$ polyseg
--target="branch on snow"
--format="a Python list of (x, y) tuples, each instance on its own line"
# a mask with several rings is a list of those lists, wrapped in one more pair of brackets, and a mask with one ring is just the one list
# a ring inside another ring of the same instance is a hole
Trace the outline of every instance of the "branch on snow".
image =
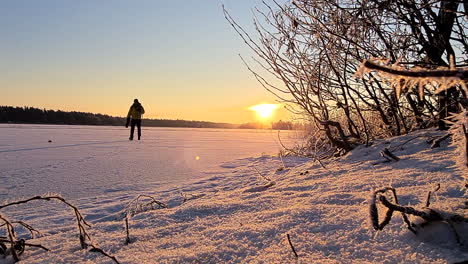
[[(0, 210), (11, 206), (15, 206), (25, 204), (29, 202), (38, 200), (45, 201), (58, 201), (73, 209), (75, 215), (78, 228), (80, 245), (82, 249), (86, 249), (90, 247), (90, 252), (97, 252), (102, 254), (107, 257), (111, 258), (115, 263), (119, 264), (116, 258), (106, 253), (91, 242), (91, 238), (86, 229), (86, 228), (91, 226), (85, 221), (83, 216), (79, 211), (77, 207), (66, 201), (63, 197), (56, 195), (45, 195), (43, 196), (36, 196), (23, 200), (16, 201), (0, 205)], [(20, 261), (19, 256), (23, 253), (26, 246), (33, 247), (37, 247), (49, 251), (49, 249), (41, 245), (27, 243), (24, 239), (17, 240), (13, 224), (16, 223), (29, 230), (32, 239), (34, 235), (34, 232), (39, 233), (32, 226), (20, 221), (10, 221), (6, 218), (0, 215), (0, 221), (4, 223), (0, 225), (5, 229), (8, 236), (7, 238), (0, 238), (0, 253), (4, 253), (4, 256), (11, 254), (15, 262)], [(11, 244), (9, 248), (8, 248), (5, 243)]]
[[(130, 244), (131, 242), (129, 231), (129, 219), (137, 214), (148, 211), (159, 209), (167, 208), (169, 207), (165, 204), (156, 200), (154, 197), (147, 195), (139, 195), (133, 200), (128, 204), (124, 210), (124, 216), (126, 232), (126, 237), (125, 244)], [(144, 202), (145, 199), (149, 200), (148, 202)]]

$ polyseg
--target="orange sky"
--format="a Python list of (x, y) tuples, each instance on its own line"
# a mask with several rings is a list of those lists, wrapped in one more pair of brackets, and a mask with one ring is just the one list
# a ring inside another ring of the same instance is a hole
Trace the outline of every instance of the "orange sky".
[[(256, 114), (247, 108), (260, 103), (275, 103), (275, 98), (261, 86), (243, 64), (238, 55), (249, 58), (252, 54), (224, 19), (221, 7), (221, 2), (248, 30), (252, 25), (252, 8), (261, 4), (259, 0), (236, 1), (232, 0), (214, 1), (181, 0), (167, 1), (140, 0), (137, 5), (131, 1), (99, 2), (89, 0), (66, 2), (44, 0), (40, 1), (7, 1), (0, 11), (0, 39), (2, 54), (0, 62), (0, 105), (29, 106), (41, 108), (100, 113), (118, 116), (125, 116), (134, 98), (138, 98), (146, 110), (146, 118), (180, 119), (238, 123), (259, 121)], [(289, 119), (290, 114), (280, 107), (266, 122)]]

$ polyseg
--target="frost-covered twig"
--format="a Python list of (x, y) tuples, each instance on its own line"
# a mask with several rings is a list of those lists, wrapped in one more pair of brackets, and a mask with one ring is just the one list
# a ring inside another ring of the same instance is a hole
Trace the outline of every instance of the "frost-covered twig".
[(180, 195), (181, 195), (183, 199), (182, 204), (186, 203), (188, 201), (200, 198), (201, 197), (203, 197), (207, 194), (190, 194), (181, 192)]
[[(129, 219), (136, 214), (152, 210), (167, 208), (168, 208), (167, 205), (161, 202), (157, 201), (154, 197), (147, 195), (139, 195), (127, 205), (124, 210), (124, 217), (126, 232), (126, 239), (125, 243), (127, 244), (131, 243), (129, 232)], [(149, 199), (150, 201), (146, 203), (142, 203), (141, 200), (143, 199)]]
[[(41, 233), (28, 224), (22, 221), (11, 221), (11, 224), (17, 224), (22, 226), (30, 232), (31, 238), (35, 238), (34, 237), (35, 232), (38, 236)], [(6, 223), (2, 223), (4, 224), (0, 224), (0, 227), (2, 227), (6, 225)]]
[[(464, 164), (467, 169), (468, 167), (468, 117), (465, 125), (464, 123), (461, 127), (462, 127), (462, 133), (464, 137), (464, 141), (465, 147), (461, 147), (462, 151), (461, 151), (464, 158)], [(465, 114), (468, 115), (468, 112)], [(463, 154), (464, 151), (464, 156)]]
[[(39, 244), (26, 243), (24, 239), (21, 239), (17, 241), (13, 241), (14, 243), (18, 243), (18, 245), (22, 245), (31, 247), (35, 247), (40, 248), (46, 251), (50, 251), (51, 250)], [(0, 238), (0, 243), (10, 243), (13, 242), (7, 239), (4, 239)], [(4, 251), (7, 248), (3, 248)], [(4, 253), (6, 253), (5, 251)]]
[[(86, 227), (91, 227), (85, 220), (83, 216), (80, 212), (77, 207), (66, 201), (63, 197), (56, 195), (45, 195), (43, 196), (36, 196), (26, 199), (12, 202), (0, 205), (0, 210), (12, 206), (22, 205), (32, 201), (40, 200), (45, 201), (58, 201), (66, 205), (74, 210), (75, 215), (79, 232), (79, 239), (81, 248), (86, 249), (90, 247), (90, 252), (97, 252), (102, 254), (107, 257), (111, 258), (115, 263), (119, 264), (116, 258), (106, 253), (91, 242), (91, 238), (86, 229)], [(19, 256), (24, 252), (25, 246), (38, 247), (48, 251), (49, 250), (41, 245), (26, 243), (24, 239), (17, 240), (15, 234), (13, 223), (17, 223), (28, 229), (33, 236), (33, 232), (39, 232), (29, 225), (21, 221), (11, 222), (0, 214), (0, 219), (3, 223), (0, 227), (5, 227), (8, 235), (7, 241), (11, 246), (9, 250), (15, 262), (19, 261)]]
[(285, 169), (286, 168), (285, 164), (283, 160), (283, 156), (281, 152), (280, 151), (279, 155), (278, 155), (282, 164), (282, 168), (281, 166), (278, 170), (280, 171)]
[(429, 207), (430, 205), (431, 194), (434, 192), (437, 192), (440, 188), (440, 184), (437, 184), (436, 188), (432, 191), (429, 191), (427, 195), (426, 203), (426, 207)]
[(453, 77), (463, 79), (468, 79), (468, 69), (465, 68), (461, 69), (457, 69), (449, 70), (451, 69), (437, 70), (429, 70), (425, 69), (413, 70), (405, 70), (398, 68), (382, 65), (375, 62), (371, 60), (367, 60), (361, 65), (370, 70), (374, 70), (385, 73), (398, 76), (410, 77), (421, 78), (432, 78)]
[[(398, 200), (395, 189), (391, 187), (386, 187), (373, 192), (369, 208), (369, 211), (372, 224), (375, 230), (382, 230), (390, 221), (395, 210), (392, 208), (388, 208), (384, 220), (379, 224), (379, 215), (376, 203), (378, 199), (377, 198), (383, 197), (386, 192), (391, 192), (393, 198), (395, 203), (398, 204)], [(408, 227), (408, 229), (414, 233), (417, 233), (412, 227), (410, 221), (405, 213), (401, 212), (403, 218)]]
[(386, 148), (384, 148), (380, 153), (382, 157), (383, 157), (389, 161), (394, 160), (394, 161), (398, 161), (401, 159), (395, 155), (389, 150)]
[(417, 136), (413, 137), (407, 140), (402, 143), (395, 146), (390, 147), (389, 151), (395, 151), (399, 149), (403, 146), (412, 141), (419, 138), (424, 137), (422, 136)]
[(116, 258), (115, 256), (112, 256), (107, 253), (100, 248), (97, 247), (93, 245), (89, 245), (91, 246), (90, 252), (94, 252), (99, 253), (113, 260), (116, 264), (120, 264), (120, 263)]
[(439, 137), (433, 140), (431, 147), (431, 149), (440, 147), (441, 142), (450, 137), (451, 135), (452, 134), (447, 134), (441, 137)]
[(19, 255), (25, 250), (23, 249), (22, 251), (20, 247), (20, 253), (17, 252), (18, 248), (17, 249), (16, 238), (14, 228), (10, 221), (6, 218), (1, 215), (0, 216), (0, 221), (4, 222), (5, 224), (8, 237), (8, 240), (10, 244), (10, 251), (14, 261), (17, 262), (19, 261)]
[(298, 156), (302, 156), (302, 154), (297, 151), (293, 150), (295, 149), (288, 148), (284, 145), (281, 139), (280, 135), (280, 131), (278, 129), (277, 135), (278, 141), (281, 147), (285, 150), (294, 155)]
[(63, 203), (74, 210), (75, 215), (79, 232), (79, 236), (80, 244), (82, 249), (86, 249), (87, 245), (86, 240), (92, 240), (87, 232), (85, 227), (90, 227), (90, 225), (85, 221), (83, 215), (79, 212), (78, 208), (68, 202), (63, 198), (57, 195), (47, 195), (45, 196), (35, 196), (28, 199), (16, 201), (2, 205), (0, 205), (0, 210), (7, 207), (19, 205), (27, 203), (31, 201), (38, 200), (48, 201), (55, 200)]
[(254, 165), (253, 167), (258, 174), (258, 175), (264, 179), (269, 182), (272, 182), (272, 178), (271, 180), (269, 177), (265, 176), (262, 174), (261, 173)]
[(463, 170), (468, 171), (468, 109), (465, 110), (457, 114), (453, 114), (446, 119), (445, 122), (451, 125), (450, 132), (453, 136), (452, 137), (452, 144), (456, 147), (458, 152), (459, 152), (460, 156), (458, 160), (460, 166)]
[(129, 231), (129, 226), (128, 219), (126, 216), (125, 220), (126, 234), (126, 239), (125, 244), (129, 244), (131, 243)]
[[(159, 209), (163, 208), (167, 208), (167, 205), (161, 202), (160, 202), (153, 197), (148, 195), (139, 195), (134, 199), (126, 206), (124, 210), (125, 216), (133, 216), (139, 213), (145, 212), (151, 210)], [(149, 199), (150, 201), (146, 203), (142, 202), (140, 202), (144, 199)]]
[[(373, 194), (370, 205), (370, 211), (371, 221), (375, 230), (381, 230), (390, 222), (393, 212), (396, 211), (401, 213), (405, 222), (410, 230), (416, 235), (419, 231), (424, 231), (423, 227), (431, 223), (442, 222), (448, 224), (455, 236), (457, 243), (461, 244), (460, 236), (455, 228), (454, 223), (468, 224), (468, 218), (458, 214), (441, 211), (427, 207), (423, 207), (422, 209), (416, 209), (412, 207), (399, 205), (398, 202), (395, 189), (390, 187), (388, 187), (375, 191)], [(378, 223), (378, 217), (377, 202), (379, 202), (388, 209), (385, 219), (382, 223)], [(411, 215), (419, 217), (424, 221), (417, 224), (414, 222), (410, 222), (407, 215)], [(391, 190), (393, 201), (387, 198), (386, 193)], [(430, 194), (425, 205), (429, 205)], [(439, 186), (435, 189), (438, 190)]]

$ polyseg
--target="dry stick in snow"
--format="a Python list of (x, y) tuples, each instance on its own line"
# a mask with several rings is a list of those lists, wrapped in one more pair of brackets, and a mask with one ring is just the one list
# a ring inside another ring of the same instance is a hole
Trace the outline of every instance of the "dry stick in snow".
[(465, 159), (466, 163), (465, 164), (467, 168), (468, 166), (468, 130), (467, 128), (463, 123), (462, 128), (465, 139), (465, 151), (464, 149), (465, 155)]
[(95, 252), (100, 253), (105, 256), (113, 260), (115, 263), (120, 264), (120, 263), (115, 257), (108, 254), (100, 248), (93, 246), (95, 245), (90, 245), (91, 247), (90, 252)]
[[(166, 208), (168, 208), (166, 204), (163, 203), (158, 201), (154, 198), (152, 196), (146, 195), (139, 195), (126, 206), (125, 211), (125, 216), (124, 221), (125, 219), (126, 235), (126, 239), (125, 244), (130, 244), (131, 242), (129, 234), (129, 221), (128, 223), (129, 218), (139, 213), (145, 212), (151, 210)], [(141, 198), (145, 198), (150, 199), (150, 202), (146, 203), (141, 203)], [(157, 204), (158, 208), (153, 207)]]
[(290, 236), (291, 235), (287, 234), (287, 238), (290, 246), (296, 258), (298, 258), (298, 254), (297, 254), (295, 249), (291, 241)]
[(398, 161), (401, 159), (395, 155), (386, 148), (384, 148), (380, 153), (382, 156), (383, 157), (390, 161), (392, 160), (397, 161)]
[(284, 163), (282, 154), (280, 151), (279, 155), (281, 162), (283, 166), (277, 170), (282, 170), (286, 168), (286, 167)]
[[(377, 202), (380, 196), (386, 193), (390, 193), (393, 197), (393, 201), (398, 205), (398, 199), (395, 188), (390, 187), (386, 187), (373, 192), (371, 202), (369, 207), (369, 211), (372, 224), (375, 230), (382, 230), (390, 221), (392, 217), (395, 210), (392, 208), (388, 208), (384, 220), (379, 224), (379, 214), (377, 206)], [(401, 212), (404, 221), (407, 225), (409, 230), (416, 234), (416, 230), (412, 226), (409, 219), (405, 213)]]
[(130, 244), (131, 242), (129, 234), (129, 228), (128, 219), (126, 216), (125, 220), (126, 228), (126, 239), (125, 244)]
[[(167, 205), (161, 202), (157, 201), (154, 197), (147, 195), (138, 195), (136, 198), (129, 203), (128, 204), (125, 209), (125, 214), (128, 215), (133, 216), (139, 213), (144, 212), (150, 210), (165, 208), (167, 208)], [(141, 202), (142, 198), (146, 198), (150, 200), (150, 202), (144, 203)], [(157, 204), (158, 208), (153, 207)]]
[(35, 200), (42, 200), (46, 201), (57, 200), (65, 204), (73, 209), (76, 217), (78, 229), (80, 234), (79, 236), (82, 249), (86, 249), (87, 245), (85, 241), (86, 239), (91, 240), (91, 239), (87, 232), (86, 231), (85, 226), (90, 227), (90, 226), (84, 219), (84, 218), (79, 211), (78, 208), (68, 202), (63, 198), (59, 196), (34, 196), (34, 197), (24, 200), (17, 201), (6, 204), (0, 206), (0, 210), (7, 207), (12, 206), (23, 204)]
[(182, 204), (183, 204), (191, 200), (197, 199), (206, 195), (202, 194), (195, 194), (185, 193), (181, 192), (180, 194), (183, 199)]
[(452, 134), (447, 134), (434, 140), (431, 146), (431, 149), (440, 147), (441, 142), (450, 137), (451, 135)]
[[(7, 207), (19, 205), (27, 203), (35, 200), (50, 201), (55, 200), (63, 203), (74, 210), (75, 215), (79, 232), (80, 245), (82, 249), (87, 249), (85, 248), (91, 247), (90, 252), (97, 252), (102, 254), (107, 257), (111, 258), (115, 263), (120, 264), (115, 257), (111, 256), (103, 251), (103, 250), (86, 241), (91, 241), (91, 236), (86, 232), (86, 227), (91, 227), (85, 220), (81, 213), (79, 212), (78, 208), (68, 202), (60, 196), (56, 195), (49, 195), (47, 196), (35, 196), (28, 199), (16, 201), (2, 205), (0, 205), (0, 210)], [(12, 255), (15, 262), (19, 261), (19, 254), (17, 254), (15, 247), (19, 247), (22, 254), (25, 245), (34, 247), (38, 247), (47, 250), (49, 250), (41, 245), (37, 245), (26, 243), (22, 239), (17, 241), (12, 223), (7, 219), (0, 215), (0, 220), (4, 222), (7, 230), (8, 236), (8, 241), (11, 245), (10, 251)], [(22, 222), (17, 222), (26, 228), (31, 232), (35, 229), (26, 224)]]
[(430, 205), (430, 200), (432, 192), (437, 192), (440, 188), (440, 184), (437, 184), (436, 188), (431, 192), (431, 191), (428, 192), (426, 202), (426, 207), (429, 207)]
[[(280, 137), (279, 134), (279, 130), (278, 132), (278, 139), (281, 146), (288, 151), (298, 156), (304, 156), (304, 155), (295, 151), (291, 149), (286, 148), (282, 142)], [(313, 159), (315, 160), (313, 161), (318, 161), (321, 166), (325, 169), (329, 171), (331, 171), (326, 168), (322, 161), (321, 161), (319, 157), (318, 159), (316, 154), (315, 152)], [(283, 165), (284, 167), (284, 162)]]
[(12, 256), (15, 262), (18, 262), (19, 260), (19, 255), (16, 251), (16, 239), (13, 226), (12, 225), (9, 221), (9, 220), (0, 215), (0, 220), (4, 222), (6, 226), (9, 242), (11, 246), (10, 249)]
[(287, 148), (283, 143), (280, 137), (280, 132), (278, 129), (277, 138), (278, 136), (278, 141), (282, 148), (283, 148), (289, 152), (294, 154), (298, 156), (302, 155), (296, 151), (292, 149)]
[[(26, 223), (25, 223), (21, 221), (11, 221), (11, 224), (18, 224), (22, 226), (30, 232), (31, 238), (34, 238), (34, 235), (35, 233), (39, 235), (40, 233), (39, 231), (35, 229), (31, 226)], [(2, 227), (6, 225), (6, 223), (2, 224), (0, 224), (0, 227)]]
[[(379, 199), (382, 204), (390, 210), (394, 211), (398, 211), (403, 214), (407, 214), (417, 216), (422, 218), (425, 221), (417, 226), (421, 227), (430, 223), (437, 222), (444, 222), (449, 224), (458, 244), (461, 244), (460, 237), (454, 227), (453, 223), (468, 223), (468, 218), (461, 215), (449, 213), (444, 212), (444, 213), (438, 211), (434, 209), (428, 208), (424, 208), (421, 210), (415, 209), (409, 206), (402, 206), (398, 204), (390, 202), (384, 195), (380, 195)], [(417, 225), (413, 223), (407, 223), (409, 228), (413, 228)]]
[[(253, 167), (260, 176), (264, 179), (268, 181), (269, 182), (265, 185), (260, 187), (254, 188), (257, 191), (261, 190), (262, 191), (275, 185), (276, 183), (276, 182), (265, 176), (261, 174), (259, 170), (254, 166)], [(249, 189), (252, 190), (254, 189)]]
[(182, 204), (183, 204), (188, 201), (191, 199), (187, 196), (188, 195), (182, 192), (180, 194), (183, 199)]
[[(35, 244), (24, 242), (24, 239), (21, 239), (19, 240), (22, 245), (31, 247), (35, 247), (40, 248), (46, 251), (50, 251), (51, 250), (39, 244)], [(11, 243), (11, 241), (7, 239), (4, 239), (0, 238), (0, 243)]]
[(269, 178), (261, 174), (259, 170), (254, 166), (253, 167), (255, 170), (261, 177), (269, 182), (273, 181)]
[(397, 150), (408, 143), (414, 140), (425, 136), (416, 136), (414, 137), (413, 137), (407, 140), (402, 143), (397, 145), (390, 148), (391, 150), (389, 151), (395, 151)]
[[(441, 222), (448, 224), (455, 236), (457, 244), (461, 244), (460, 236), (454, 226), (455, 223), (468, 224), (468, 220), (465, 216), (454, 213), (443, 212), (433, 208), (425, 207), (421, 209), (416, 209), (412, 207), (399, 205), (395, 189), (390, 187), (387, 187), (382, 189), (375, 191), (372, 196), (369, 209), (372, 224), (375, 230), (382, 230), (390, 221), (394, 212), (400, 212), (409, 230), (416, 234), (421, 231), (426, 230), (422, 227), (432, 223)], [(378, 216), (377, 202), (379, 202), (388, 209), (384, 220), (380, 224)], [(421, 218), (424, 222), (417, 223), (408, 221), (408, 215), (416, 216)], [(392, 194), (393, 202), (387, 197), (387, 193)], [(428, 200), (425, 204), (429, 204)]]
[(325, 166), (320, 159), (316, 158), (318, 159), (316, 159), (323, 168), (330, 172), (332, 172), (326, 167)]

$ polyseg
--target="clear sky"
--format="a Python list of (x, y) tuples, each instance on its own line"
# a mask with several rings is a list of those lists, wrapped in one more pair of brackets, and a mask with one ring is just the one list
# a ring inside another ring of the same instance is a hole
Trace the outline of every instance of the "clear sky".
[[(275, 99), (259, 84), (242, 63), (238, 54), (248, 57), (252, 54), (224, 18), (221, 6), (222, 2), (240, 24), (251, 28), (253, 14), (251, 9), (262, 4), (259, 0), (103, 0), (2, 0), (0, 4), (0, 105), (29, 106), (51, 109), (71, 110), (125, 116), (134, 98), (138, 98), (147, 110), (146, 118), (159, 118), (201, 120), (238, 123), (257, 121), (255, 115), (248, 107), (260, 103), (275, 103)], [(272, 119), (286, 119), (289, 115), (281, 107)]]

